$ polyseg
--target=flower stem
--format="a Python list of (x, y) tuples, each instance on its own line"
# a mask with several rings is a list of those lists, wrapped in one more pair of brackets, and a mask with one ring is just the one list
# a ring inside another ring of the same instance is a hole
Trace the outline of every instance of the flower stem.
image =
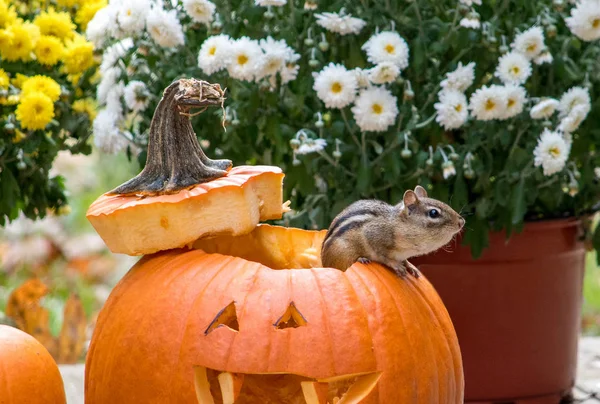
[(354, 131), (351, 127), (348, 120), (346, 115), (344, 109), (341, 109), (341, 114), (346, 127), (359, 149), (361, 148), (361, 144), (356, 136)]

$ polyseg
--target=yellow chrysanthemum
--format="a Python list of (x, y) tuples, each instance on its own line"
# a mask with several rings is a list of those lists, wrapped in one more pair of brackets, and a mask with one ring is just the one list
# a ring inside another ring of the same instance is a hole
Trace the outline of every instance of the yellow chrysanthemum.
[(0, 97), (0, 105), (7, 105), (9, 106), (18, 104), (20, 100), (20, 96), (18, 94), (14, 94), (7, 97)]
[(34, 51), (35, 54), (39, 63), (49, 66), (52, 66), (58, 63), (61, 59), (64, 53), (64, 47), (61, 41), (57, 38), (53, 36), (43, 35), (36, 44)]
[(70, 8), (81, 3), (81, 1), (79, 0), (56, 0), (57, 5), (64, 7)]
[(55, 36), (63, 40), (68, 39), (73, 37), (74, 31), (76, 28), (75, 24), (72, 22), (69, 13), (65, 12), (57, 12), (53, 9), (50, 9), (46, 12), (40, 13), (34, 20), (34, 24), (38, 26), (43, 35), (48, 35)]
[(35, 35), (40, 33), (32, 28), (32, 24), (22, 23), (16, 23), (11, 25), (0, 33), (0, 53), (5, 60), (12, 61), (23, 60), (25, 61), (30, 60), (31, 54), (34, 48), (37, 39)]
[(23, 82), (29, 78), (29, 77), (20, 73), (17, 73), (15, 77), (12, 79), (11, 80), (11, 84), (15, 87), (20, 89), (22, 86)]
[(0, 28), (5, 28), (10, 25), (14, 23), (17, 19), (17, 14), (13, 7), (9, 7), (9, 6), (4, 0), (0, 0)]
[(16, 109), (16, 117), (19, 122), (20, 121), (22, 129), (27, 129), (36, 130), (45, 128), (51, 121), (54, 117), (54, 107), (53, 103), (49, 97), (42, 93), (34, 92), (22, 97), (20, 102)]
[(72, 106), (72, 110), (76, 113), (87, 114), (91, 122), (94, 120), (97, 114), (97, 104), (95, 100), (91, 98), (81, 99), (73, 102)]
[(10, 83), (10, 79), (6, 71), (1, 68), (0, 69), (0, 89), (6, 89), (9, 87)]
[(75, 21), (79, 24), (82, 30), (86, 29), (88, 24), (99, 10), (107, 6), (108, 2), (105, 0), (93, 0), (85, 3), (81, 5), (77, 12), (75, 17)]
[(15, 134), (13, 138), (13, 143), (18, 143), (23, 140), (27, 137), (25, 133), (18, 129), (16, 129), (15, 132)]
[(64, 71), (69, 74), (73, 74), (82, 73), (94, 65), (93, 51), (94, 47), (92, 43), (87, 41), (83, 36), (76, 34), (72, 40), (68, 42), (65, 51), (63, 62)]
[(25, 80), (22, 85), (22, 97), (27, 97), (30, 93), (40, 92), (44, 94), (50, 98), (53, 102), (57, 101), (60, 97), (61, 91), (60, 85), (50, 77), (40, 75), (36, 75)]

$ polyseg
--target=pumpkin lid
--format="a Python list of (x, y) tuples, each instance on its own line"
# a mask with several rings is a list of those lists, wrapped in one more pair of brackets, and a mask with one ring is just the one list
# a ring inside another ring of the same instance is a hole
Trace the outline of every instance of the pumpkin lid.
[(97, 199), (88, 209), (87, 218), (112, 252), (133, 255), (140, 255), (185, 246), (202, 237), (225, 234), (240, 235), (250, 233), (260, 221), (281, 218), (288, 205), (282, 205), (282, 184), (284, 176), (280, 168), (268, 166), (243, 166), (232, 168), (231, 160), (212, 160), (207, 157), (200, 146), (190, 121), (191, 109), (224, 105), (224, 91), (217, 85), (194, 79), (182, 79), (176, 81), (166, 88), (154, 114), (149, 133), (148, 155), (145, 167), (137, 176)]

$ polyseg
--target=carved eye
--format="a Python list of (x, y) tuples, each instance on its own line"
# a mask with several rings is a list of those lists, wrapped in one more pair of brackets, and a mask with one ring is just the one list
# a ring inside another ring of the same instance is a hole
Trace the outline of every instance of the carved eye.
[(439, 217), (440, 216), (440, 212), (436, 209), (430, 209), (428, 212), (428, 216), (433, 219), (435, 219)]

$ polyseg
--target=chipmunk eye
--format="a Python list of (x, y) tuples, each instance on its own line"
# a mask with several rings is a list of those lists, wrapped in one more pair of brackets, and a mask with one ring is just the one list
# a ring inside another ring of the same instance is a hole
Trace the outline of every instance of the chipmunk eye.
[(430, 218), (435, 219), (439, 217), (440, 216), (440, 212), (436, 209), (431, 209), (430, 211), (429, 209), (428, 215)]

